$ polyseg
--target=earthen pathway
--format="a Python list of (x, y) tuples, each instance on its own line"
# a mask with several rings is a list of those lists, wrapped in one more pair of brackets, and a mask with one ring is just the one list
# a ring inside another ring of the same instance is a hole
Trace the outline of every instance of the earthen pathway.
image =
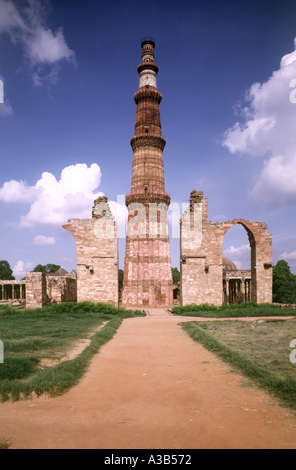
[(137, 449), (270, 448), (296, 448), (296, 420), (287, 410), (279, 406), (265, 393), (256, 388), (242, 386), (243, 377), (233, 372), (231, 368), (190, 338), (181, 328), (180, 323), (194, 318), (176, 317), (165, 311), (150, 309), (146, 318), (125, 319), (112, 340), (102, 348), (92, 361), (89, 370), (79, 384), (63, 396), (56, 398), (43, 397), (14, 403), (8, 402), (0, 404), (0, 437), (10, 438), (12, 442), (11, 448), (64, 448)]

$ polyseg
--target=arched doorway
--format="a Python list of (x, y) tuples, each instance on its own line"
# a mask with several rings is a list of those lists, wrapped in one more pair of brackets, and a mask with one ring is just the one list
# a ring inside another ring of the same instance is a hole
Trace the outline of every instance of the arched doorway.
[(251, 300), (251, 256), (250, 235), (241, 223), (237, 223), (228, 229), (223, 238), (222, 267), (223, 282), (223, 301), (230, 304), (248, 302)]
[(260, 303), (272, 303), (272, 236), (269, 232), (265, 223), (261, 222), (250, 222), (244, 219), (234, 219), (234, 220), (223, 223), (223, 238), (228, 230), (235, 224), (241, 224), (246, 230), (250, 246), (251, 254), (250, 258), (251, 266), (250, 300)]

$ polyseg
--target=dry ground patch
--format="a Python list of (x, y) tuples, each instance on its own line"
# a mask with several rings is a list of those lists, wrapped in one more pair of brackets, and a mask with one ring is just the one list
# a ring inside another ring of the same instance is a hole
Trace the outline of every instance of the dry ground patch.
[(225, 361), (241, 372), (247, 377), (274, 395), (291, 408), (296, 411), (296, 364), (290, 361), (290, 355), (294, 349), (290, 347), (291, 340), (296, 339), (296, 318), (283, 320), (275, 319), (256, 320), (247, 322), (236, 320), (215, 321), (207, 322), (192, 322), (183, 324), (183, 328), (187, 331), (192, 338), (200, 342), (208, 349), (216, 354)]

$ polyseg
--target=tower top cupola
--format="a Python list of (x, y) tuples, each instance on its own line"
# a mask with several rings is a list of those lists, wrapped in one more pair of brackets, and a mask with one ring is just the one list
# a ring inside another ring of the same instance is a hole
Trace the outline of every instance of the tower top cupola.
[(147, 43), (151, 44), (154, 49), (155, 47), (155, 39), (152, 37), (148, 35), (142, 39), (141, 42), (141, 46), (143, 49), (143, 46)]
[(141, 43), (142, 51), (142, 61), (138, 67), (138, 72), (140, 76), (139, 89), (144, 86), (151, 86), (157, 89), (156, 75), (158, 72), (158, 67), (154, 61), (155, 56), (154, 54), (155, 42), (154, 38), (150, 37), (151, 36), (147, 36), (142, 39)]

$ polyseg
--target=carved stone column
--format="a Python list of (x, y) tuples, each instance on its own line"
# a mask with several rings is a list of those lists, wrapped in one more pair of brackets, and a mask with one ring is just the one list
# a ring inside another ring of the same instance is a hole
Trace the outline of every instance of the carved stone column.
[(226, 303), (229, 303), (229, 279), (226, 279)]
[(241, 302), (245, 302), (245, 280), (243, 277), (241, 280)]

